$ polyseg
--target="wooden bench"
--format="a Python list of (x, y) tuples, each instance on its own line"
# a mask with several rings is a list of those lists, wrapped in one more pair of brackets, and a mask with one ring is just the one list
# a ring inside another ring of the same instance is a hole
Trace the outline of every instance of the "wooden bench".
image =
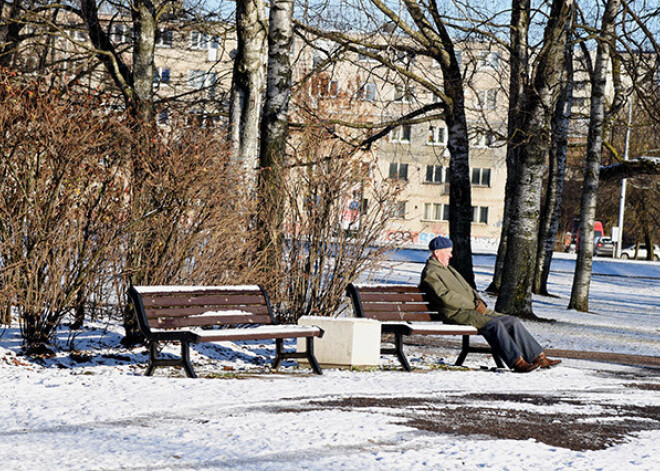
[[(144, 375), (150, 376), (157, 366), (182, 366), (188, 377), (197, 377), (190, 362), (189, 345), (202, 342), (274, 339), (276, 344), (276, 355), (272, 368), (277, 369), (283, 360), (289, 358), (306, 358), (315, 373), (323, 374), (314, 354), (313, 339), (324, 335), (320, 327), (276, 324), (268, 295), (261, 286), (131, 286), (128, 292), (141, 332), (147, 338), (150, 354), (149, 365)], [(176, 359), (159, 357), (159, 342), (178, 342), (182, 345), (180, 358)], [(283, 342), (286, 338), (306, 338), (306, 352), (285, 352)]]
[[(403, 337), (411, 335), (445, 335), (462, 336), (462, 349), (455, 363), (458, 366), (462, 365), (468, 353), (481, 353), (494, 354), (489, 347), (476, 347), (470, 345), (470, 336), (479, 335), (476, 328), (471, 326), (444, 324), (437, 312), (431, 309), (426, 299), (426, 295), (420, 291), (419, 286), (407, 285), (365, 285), (349, 284), (347, 290), (356, 316), (374, 319), (381, 321), (382, 334), (394, 334), (394, 348), (381, 346), (381, 355), (396, 355), (404, 369), (408, 372), (412, 369), (403, 350)], [(500, 358), (493, 354), (497, 367), (504, 367)]]

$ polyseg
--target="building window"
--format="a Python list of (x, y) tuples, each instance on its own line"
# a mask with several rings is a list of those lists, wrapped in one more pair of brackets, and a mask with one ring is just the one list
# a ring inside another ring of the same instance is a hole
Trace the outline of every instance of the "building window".
[(406, 209), (406, 201), (394, 201), (389, 216), (393, 219), (405, 219)]
[(423, 219), (429, 221), (449, 221), (449, 204), (433, 203), (424, 203), (424, 212)]
[(165, 84), (169, 84), (171, 77), (171, 73), (169, 68), (158, 67), (154, 69), (154, 84), (158, 84), (162, 83)]
[(487, 89), (483, 90), (477, 90), (477, 99), (476, 106), (483, 110), (495, 110), (497, 106), (497, 89)]
[(367, 55), (366, 54), (358, 53), (358, 62), (378, 62), (378, 60)]
[(219, 41), (217, 37), (197, 31), (190, 31), (190, 41), (189, 48), (192, 49), (202, 50), (206, 50), (210, 48), (217, 49)]
[(414, 96), (414, 87), (410, 86), (398, 84), (394, 86), (394, 97), (393, 101), (397, 103), (412, 103)]
[(426, 170), (425, 183), (443, 183), (447, 181), (447, 170), (443, 166), (435, 165), (427, 165)]
[(364, 101), (371, 101), (371, 102), (375, 101), (376, 91), (376, 87), (374, 83), (365, 83), (360, 90), (360, 99)]
[(488, 224), (488, 207), (482, 207), (472, 206), (472, 223), (479, 223)]
[(412, 131), (412, 125), (402, 125), (392, 130), (390, 134), (390, 141), (393, 142), (406, 143), (410, 143)]
[(331, 97), (337, 97), (338, 95), (338, 81), (334, 80), (330, 81), (329, 80), (327, 94)]
[(427, 141), (427, 145), (445, 145), (447, 136), (446, 128), (441, 126), (430, 126)]
[(201, 89), (207, 87), (214, 87), (216, 83), (216, 72), (208, 72), (201, 70), (190, 70), (188, 74), (188, 88)]
[(490, 187), (491, 181), (491, 168), (472, 168), (472, 175), (471, 182), (473, 186), (477, 186)]
[(479, 69), (488, 68), (492, 68), (497, 70), (499, 66), (499, 53), (492, 51), (483, 50), (477, 52), (477, 66)]
[(402, 180), (408, 180), (408, 164), (400, 163), (390, 163), (389, 172), (389, 178), (393, 179)]
[(494, 147), (497, 140), (495, 134), (488, 132), (478, 132), (474, 137), (474, 147), (487, 148)]
[(157, 33), (155, 45), (163, 47), (173, 47), (173, 32), (174, 31), (160, 28)]
[(112, 27), (111, 40), (112, 41), (117, 44), (129, 42), (131, 37), (130, 28), (124, 25), (116, 25)]

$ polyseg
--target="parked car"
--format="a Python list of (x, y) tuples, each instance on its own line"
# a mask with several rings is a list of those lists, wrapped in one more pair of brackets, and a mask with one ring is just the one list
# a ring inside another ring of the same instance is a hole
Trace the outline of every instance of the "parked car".
[(594, 246), (594, 254), (598, 256), (602, 256), (613, 257), (615, 253), (616, 248), (615, 244), (610, 237), (602, 237), (597, 240)]
[[(622, 249), (621, 254), (621, 259), (631, 259), (635, 257), (635, 245)], [(646, 260), (647, 256), (647, 250), (645, 244), (641, 244), (637, 254), (639, 259)], [(657, 245), (653, 245), (653, 260), (657, 261), (660, 260), (660, 247)]]

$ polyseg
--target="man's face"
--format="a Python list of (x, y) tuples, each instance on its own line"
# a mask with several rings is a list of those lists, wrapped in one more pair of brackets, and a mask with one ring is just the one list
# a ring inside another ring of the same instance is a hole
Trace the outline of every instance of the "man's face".
[(453, 247), (433, 251), (433, 258), (440, 262), (443, 266), (448, 267), (449, 261), (452, 257), (453, 253)]

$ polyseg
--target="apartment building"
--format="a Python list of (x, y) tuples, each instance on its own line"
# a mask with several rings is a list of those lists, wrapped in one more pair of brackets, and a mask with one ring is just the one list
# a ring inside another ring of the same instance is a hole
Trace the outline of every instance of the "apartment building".
[[(183, 111), (190, 122), (206, 127), (220, 125), (226, 117), (236, 43), (230, 24), (162, 22), (156, 39), (154, 81), (158, 124), (168, 126), (176, 113)], [(447, 130), (442, 115), (437, 112), (431, 119), (398, 126), (372, 147), (378, 165), (371, 171), (374, 179), (390, 179), (400, 184), (402, 189), (385, 238), (424, 244), (437, 234), (448, 235), (449, 201), (449, 153), (446, 146)], [(473, 42), (458, 50), (465, 77), (466, 111), (470, 133), (470, 160), (473, 237), (496, 244), (501, 228), (506, 175), (505, 144), (507, 104), (506, 58), (503, 52), (486, 43)], [(308, 91), (310, 101), (317, 100), (328, 110), (363, 122), (378, 123), (392, 122), (423, 105), (438, 102), (438, 97), (414, 83), (385, 71), (377, 61), (357, 53), (344, 53), (340, 61), (315, 71), (322, 59), (317, 50), (296, 38), (292, 53), (295, 83), (313, 72), (320, 78)], [(79, 24), (60, 32), (54, 40), (53, 57), (58, 56), (62, 72), (71, 77), (91, 66), (88, 36), (83, 26)], [(132, 38), (130, 22), (116, 17), (106, 19), (110, 39), (119, 50), (124, 50), (128, 61)], [(443, 83), (440, 67), (431, 61), (406, 55), (394, 58), (439, 86)], [(90, 87), (111, 87), (107, 76), (99, 66), (87, 78)], [(364, 202), (348, 199), (351, 211), (363, 207)], [(295, 120), (295, 106), (291, 112)]]

